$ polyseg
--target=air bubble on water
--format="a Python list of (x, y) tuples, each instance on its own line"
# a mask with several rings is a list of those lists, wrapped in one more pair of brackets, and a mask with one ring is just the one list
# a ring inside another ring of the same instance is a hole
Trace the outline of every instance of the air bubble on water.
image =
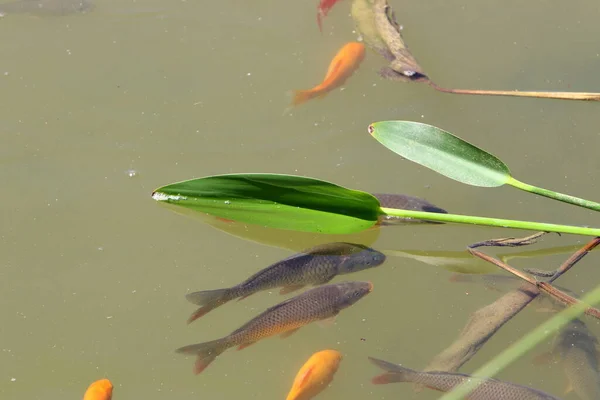
[[(3, 74), (4, 76), (8, 76), (9, 74), (8, 70), (7, 72), (6, 70)], [(1, 18), (1, 14), (0, 16)]]
[[(15, 379), (14, 377), (10, 379), (11, 382), (15, 382), (16, 381), (16, 377)], [(0, 16), (3, 16), (1, 13)]]
[(228, 205), (232, 203), (228, 200), (227, 200), (223, 202)]
[(128, 169), (126, 172), (129, 177), (132, 178), (138, 175), (137, 171), (135, 169)]

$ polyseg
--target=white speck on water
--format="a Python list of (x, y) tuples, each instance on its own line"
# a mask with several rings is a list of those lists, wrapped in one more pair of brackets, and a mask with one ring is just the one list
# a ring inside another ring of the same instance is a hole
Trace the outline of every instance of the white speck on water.
[(400, 24), (399, 29), (401, 32), (404, 28), (404, 26), (402, 25), (401, 26)]
[(249, 72), (248, 71), (247, 76), (251, 76), (251, 73)]
[(184, 196), (176, 195), (168, 195), (160, 192), (157, 192), (153, 193), (152, 198), (157, 201), (166, 201), (171, 200), (176, 201), (180, 200), (184, 200), (188, 199)]
[(14, 377), (10, 379), (11, 382), (15, 382), (16, 381), (16, 377), (15, 379)]
[(67, 54), (69, 55), (73, 54), (72, 53), (70, 49), (66, 49)]
[(138, 291), (136, 290), (134, 290), (130, 293), (134, 294)]
[(130, 169), (126, 171), (126, 172), (129, 177), (133, 177), (137, 176), (137, 171), (133, 169)]
[(7, 72), (6, 70), (3, 74), (4, 76), (8, 76), (9, 74), (8, 70)]
[(114, 317), (112, 316), (107, 316), (106, 319), (111, 319)]
[(228, 200), (227, 200), (223, 202), (228, 205), (232, 203)]
[(105, 249), (101, 246), (97, 248), (98, 251), (102, 251)]

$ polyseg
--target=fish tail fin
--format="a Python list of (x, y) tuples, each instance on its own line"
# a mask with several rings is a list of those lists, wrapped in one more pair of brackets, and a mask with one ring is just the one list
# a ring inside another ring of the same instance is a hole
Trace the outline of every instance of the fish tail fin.
[(309, 90), (297, 90), (293, 92), (292, 106), (297, 106), (306, 102), (312, 99), (312, 98), (320, 96), (320, 94), (313, 92), (315, 91)]
[(205, 369), (223, 352), (230, 347), (229, 343), (226, 338), (219, 339), (202, 343), (185, 346), (176, 350), (177, 353), (189, 355), (196, 355), (196, 360), (194, 366), (194, 374), (200, 374)]
[(399, 382), (410, 382), (414, 381), (414, 377), (418, 372), (408, 368), (382, 360), (371, 357), (368, 358), (373, 364), (386, 371), (385, 373), (377, 376), (372, 379), (372, 384), (383, 384)]
[(231, 291), (230, 287), (225, 289), (221, 289), (201, 291), (190, 293), (186, 295), (186, 299), (190, 302), (201, 307), (194, 312), (188, 319), (188, 324), (201, 317), (216, 308), (231, 300)]

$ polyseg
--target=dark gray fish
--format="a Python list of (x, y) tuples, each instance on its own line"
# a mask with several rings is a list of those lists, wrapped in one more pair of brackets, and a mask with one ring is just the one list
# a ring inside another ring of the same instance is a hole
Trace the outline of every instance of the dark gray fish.
[(324, 285), (307, 291), (270, 308), (265, 311), (225, 337), (212, 341), (186, 346), (175, 351), (179, 353), (197, 356), (194, 369), (194, 374), (199, 374), (217, 357), (226, 350), (235, 346), (239, 346), (238, 351), (262, 339), (280, 334), (284, 337), (288, 337), (302, 327), (314, 321), (323, 320), (335, 317), (340, 311), (352, 305), (372, 291), (373, 285), (369, 282), (343, 282), (335, 284)]
[(307, 285), (320, 285), (331, 281), (335, 276), (352, 273), (381, 265), (386, 259), (385, 255), (371, 248), (359, 244), (336, 242), (317, 246), (282, 260), (258, 272), (239, 284), (229, 288), (194, 292), (186, 295), (187, 300), (201, 307), (194, 312), (188, 319), (188, 324), (205, 315), (212, 310), (236, 298), (245, 298), (257, 292), (275, 288), (282, 287), (280, 294), (286, 294), (302, 288)]
[[(424, 199), (402, 194), (391, 194), (373, 193), (373, 196), (378, 199), (382, 207), (394, 208), (415, 211), (420, 211), (436, 213), (443, 213), (447, 214), (446, 210), (440, 208)], [(392, 216), (385, 216), (379, 220), (379, 225), (391, 225), (405, 223), (421, 223), (440, 224), (440, 222), (427, 221), (408, 218), (404, 218)]]
[(375, 384), (385, 384), (399, 382), (412, 382), (421, 384), (431, 389), (446, 392), (469, 380), (482, 382), (481, 384), (465, 398), (469, 400), (559, 400), (558, 398), (539, 390), (528, 387), (491, 378), (480, 378), (471, 376), (466, 374), (445, 372), (440, 371), (420, 372), (381, 360), (370, 357), (368, 358), (372, 363), (386, 371), (384, 374), (374, 377), (372, 381)]
[(600, 355), (597, 349), (598, 340), (588, 329), (583, 321), (577, 319), (572, 321), (564, 328), (559, 333), (553, 349), (550, 353), (543, 354), (537, 357), (537, 362), (545, 361), (555, 359), (559, 360), (567, 377), (568, 383), (566, 393), (573, 391), (583, 400), (595, 400), (600, 399), (600, 378), (599, 359)]
[(11, 14), (22, 13), (38, 15), (54, 15), (58, 16), (91, 11), (94, 7), (93, 3), (89, 0), (19, 0), (14, 2), (0, 3), (0, 16)]

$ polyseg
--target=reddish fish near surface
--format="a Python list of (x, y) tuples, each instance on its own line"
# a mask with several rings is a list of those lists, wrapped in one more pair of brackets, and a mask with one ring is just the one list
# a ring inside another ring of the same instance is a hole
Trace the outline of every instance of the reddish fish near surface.
[(293, 107), (299, 105), (317, 97), (323, 97), (329, 92), (341, 86), (354, 72), (359, 66), (365, 55), (365, 48), (364, 44), (357, 42), (349, 42), (340, 49), (331, 62), (323, 82), (309, 90), (298, 90), (294, 92), (294, 97), (292, 103)]
[(83, 400), (111, 400), (113, 387), (112, 383), (107, 379), (102, 379), (94, 382), (89, 386), (84, 395)]
[(324, 350), (313, 354), (301, 368), (297, 374), (286, 400), (310, 400), (318, 394), (328, 387), (339, 367), (342, 357), (340, 352), (333, 350)]
[(318, 7), (317, 17), (317, 21), (319, 29), (322, 33), (322, 18), (326, 17), (328, 13), (331, 9), (339, 0), (320, 0)]
[(199, 374), (222, 353), (229, 348), (236, 346), (240, 350), (262, 339), (280, 334), (284, 338), (289, 336), (304, 326), (312, 322), (334, 318), (339, 312), (355, 303), (372, 291), (373, 285), (369, 282), (343, 282), (318, 287), (291, 298), (268, 309), (225, 337), (212, 341), (190, 345), (180, 348), (175, 352), (197, 356), (194, 369), (194, 374)]

